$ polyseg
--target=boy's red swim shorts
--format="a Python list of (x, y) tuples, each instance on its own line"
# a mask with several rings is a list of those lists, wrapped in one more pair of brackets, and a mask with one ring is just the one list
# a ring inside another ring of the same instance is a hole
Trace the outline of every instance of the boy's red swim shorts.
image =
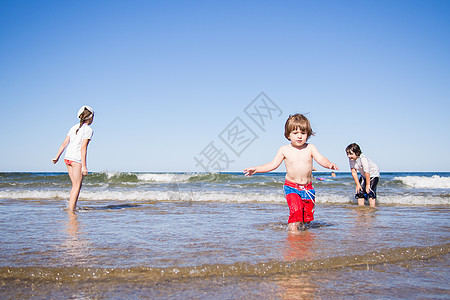
[(288, 223), (299, 222), (303, 222), (307, 223), (314, 220), (315, 204), (315, 191), (311, 183), (304, 185), (302, 185), (286, 180), (284, 186), (285, 193), (290, 212)]

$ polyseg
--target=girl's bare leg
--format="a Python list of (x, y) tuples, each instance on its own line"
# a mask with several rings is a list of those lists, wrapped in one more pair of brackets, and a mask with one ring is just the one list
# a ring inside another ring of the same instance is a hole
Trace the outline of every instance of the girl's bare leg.
[(81, 168), (81, 164), (74, 162), (73, 162), (71, 166), (67, 165), (69, 176), (72, 182), (72, 188), (70, 194), (69, 204), (68, 209), (70, 211), (75, 211), (76, 206), (79, 195), (81, 189), (83, 176), (82, 175)]
[(371, 207), (375, 208), (376, 206), (376, 199), (372, 198), (369, 198), (369, 202), (370, 206)]
[(358, 205), (361, 206), (365, 206), (365, 199), (363, 198), (359, 198), (357, 199), (358, 201)]

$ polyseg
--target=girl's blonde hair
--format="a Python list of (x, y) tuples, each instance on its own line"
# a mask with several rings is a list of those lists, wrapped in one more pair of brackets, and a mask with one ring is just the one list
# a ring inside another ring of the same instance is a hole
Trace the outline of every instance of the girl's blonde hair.
[(312, 130), (310, 122), (304, 115), (300, 114), (293, 114), (295, 115), (290, 115), (286, 122), (285, 127), (285, 137), (290, 141), (289, 136), (291, 132), (297, 129), (298, 129), (303, 132), (307, 133), (308, 140), (310, 136), (315, 135), (315, 134)]

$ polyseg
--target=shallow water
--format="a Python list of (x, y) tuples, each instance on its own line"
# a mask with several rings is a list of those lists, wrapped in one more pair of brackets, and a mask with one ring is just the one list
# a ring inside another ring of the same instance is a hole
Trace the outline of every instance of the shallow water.
[[(158, 298), (290, 299), (313, 298), (344, 298), (353, 297), (373, 299), (388, 298), (410, 299), (437, 298), (449, 298), (450, 205), (397, 205), (380, 203), (377, 209), (355, 206), (351, 200), (343, 204), (340, 199), (317, 203), (315, 219), (305, 230), (296, 235), (287, 232), (288, 205), (277, 200), (271, 202), (224, 200), (200, 201), (196, 199), (187, 200), (129, 199), (90, 199), (90, 193), (97, 193), (102, 180), (85, 188), (85, 196), (79, 200), (79, 210), (75, 215), (66, 211), (66, 200), (55, 198), (42, 199), (30, 197), (0, 199), (0, 231), (2, 235), (0, 246), (0, 298), (128, 298), (135, 297)], [(211, 189), (223, 190), (226, 195), (242, 194), (241, 189), (232, 189), (233, 176), (220, 179), (221, 188), (208, 176), (193, 183), (175, 186), (171, 183), (154, 183), (144, 188), (137, 181), (138, 189), (151, 189), (163, 192), (200, 194)], [(24, 187), (16, 183), (17, 190), (2, 188), (2, 192), (10, 191), (14, 195), (19, 195), (19, 189), (50, 191), (64, 184), (50, 185), (54, 177), (46, 179), (45, 174)], [(447, 189), (433, 189), (433, 197), (446, 198)], [(316, 188), (318, 193), (329, 193), (332, 200), (334, 189), (326, 190), (325, 183)], [(120, 188), (115, 184), (111, 189), (133, 193), (132, 187)], [(37, 181), (47, 182), (42, 189)], [(271, 189), (281, 188), (276, 182)], [(279, 199), (270, 194), (269, 199)]]

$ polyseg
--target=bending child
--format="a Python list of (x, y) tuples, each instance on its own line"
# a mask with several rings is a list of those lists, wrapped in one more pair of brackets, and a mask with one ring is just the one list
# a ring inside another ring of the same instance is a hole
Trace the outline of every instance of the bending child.
[[(371, 207), (376, 207), (376, 193), (377, 185), (379, 181), (380, 174), (378, 166), (363, 154), (360, 148), (356, 143), (351, 143), (346, 149), (347, 156), (349, 160), (351, 171), (353, 178), (356, 184), (356, 188), (355, 190), (356, 194), (355, 197), (358, 201), (358, 206), (365, 206), (365, 200), (368, 200)], [(361, 175), (359, 180), (357, 172), (359, 171)]]
[(56, 164), (64, 150), (67, 148), (64, 161), (67, 167), (69, 176), (71, 180), (72, 184), (69, 201), (68, 210), (73, 212), (75, 210), (82, 184), (83, 177), (88, 174), (86, 159), (87, 155), (87, 148), (93, 134), (93, 130), (89, 126), (93, 123), (94, 112), (92, 108), (88, 106), (82, 106), (78, 112), (77, 116), (80, 120), (79, 124), (75, 124), (69, 131), (65, 139), (59, 149), (56, 156), (52, 160), (54, 164)]
[(316, 147), (312, 144), (307, 143), (310, 136), (314, 135), (309, 121), (303, 114), (296, 114), (289, 117), (285, 125), (285, 136), (291, 143), (280, 148), (272, 162), (260, 166), (248, 168), (244, 170), (245, 176), (250, 176), (256, 173), (262, 173), (269, 172), (276, 169), (284, 160), (286, 168), (286, 174), (284, 188), (286, 198), (290, 211), (288, 222), (288, 230), (294, 232), (298, 231), (300, 225), (304, 225), (314, 220), (315, 204), (315, 191), (311, 183), (313, 166), (313, 159), (323, 167), (334, 170), (338, 170), (337, 165), (331, 162), (319, 153)]

